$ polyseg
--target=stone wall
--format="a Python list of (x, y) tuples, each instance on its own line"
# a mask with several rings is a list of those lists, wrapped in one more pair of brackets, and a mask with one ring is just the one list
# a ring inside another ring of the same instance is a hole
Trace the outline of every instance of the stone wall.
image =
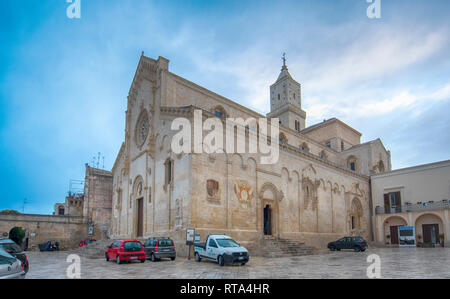
[(0, 215), (0, 233), (8, 232), (14, 227), (22, 227), (26, 232), (26, 236), (29, 235), (29, 241), (28, 246), (29, 250), (37, 250), (39, 244), (49, 240), (53, 242), (58, 241), (61, 249), (75, 248), (80, 241), (87, 238), (88, 232), (87, 226), (83, 217), (44, 215), (22, 214), (20, 215)]

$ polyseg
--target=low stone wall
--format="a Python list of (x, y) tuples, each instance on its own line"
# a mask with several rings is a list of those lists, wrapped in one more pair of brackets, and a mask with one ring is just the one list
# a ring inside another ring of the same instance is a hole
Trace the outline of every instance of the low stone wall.
[[(79, 241), (87, 238), (88, 234), (88, 227), (84, 217), (67, 216), (43, 215), (30, 214), (22, 214), (18, 215), (0, 215), (0, 234), (7, 233), (14, 227), (22, 227), (26, 232), (26, 236), (29, 236), (28, 243), (28, 250), (38, 250), (38, 244), (49, 240), (53, 242), (58, 241), (61, 249), (69, 249), (78, 246)], [(25, 243), (26, 238), (25, 236), (23, 246)]]

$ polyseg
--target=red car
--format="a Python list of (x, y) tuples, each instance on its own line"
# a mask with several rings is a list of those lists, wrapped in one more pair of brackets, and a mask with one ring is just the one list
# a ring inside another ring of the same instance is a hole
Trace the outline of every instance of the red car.
[(146, 259), (146, 255), (143, 246), (141, 242), (137, 240), (119, 240), (112, 243), (106, 250), (105, 255), (106, 261), (115, 260), (119, 264), (125, 261), (129, 262), (131, 261), (138, 260), (142, 263), (144, 263)]

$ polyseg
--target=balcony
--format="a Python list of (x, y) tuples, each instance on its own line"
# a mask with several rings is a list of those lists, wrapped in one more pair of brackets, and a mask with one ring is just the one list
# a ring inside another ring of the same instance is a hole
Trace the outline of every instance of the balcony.
[(395, 207), (384, 207), (378, 206), (374, 209), (376, 214), (394, 214), (399, 213), (418, 212), (449, 209), (450, 208), (450, 204), (448, 200), (441, 200), (443, 201), (435, 202), (431, 201), (427, 202), (412, 204), (407, 204)]

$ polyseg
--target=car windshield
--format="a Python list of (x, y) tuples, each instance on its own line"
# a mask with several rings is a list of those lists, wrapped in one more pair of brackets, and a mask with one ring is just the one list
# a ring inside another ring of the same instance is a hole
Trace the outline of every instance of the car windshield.
[(217, 242), (220, 247), (238, 247), (240, 246), (237, 242), (232, 239), (216, 239)]
[(17, 244), (13, 243), (1, 243), (0, 246), (0, 248), (4, 249), (7, 252), (17, 253), (21, 252), (21, 250)]
[(168, 247), (173, 246), (173, 241), (169, 239), (163, 239), (165, 240), (160, 240), (158, 241), (158, 245), (162, 247)]
[(127, 251), (138, 251), (142, 250), (142, 247), (140, 243), (138, 242), (125, 242), (124, 245), (124, 250)]

